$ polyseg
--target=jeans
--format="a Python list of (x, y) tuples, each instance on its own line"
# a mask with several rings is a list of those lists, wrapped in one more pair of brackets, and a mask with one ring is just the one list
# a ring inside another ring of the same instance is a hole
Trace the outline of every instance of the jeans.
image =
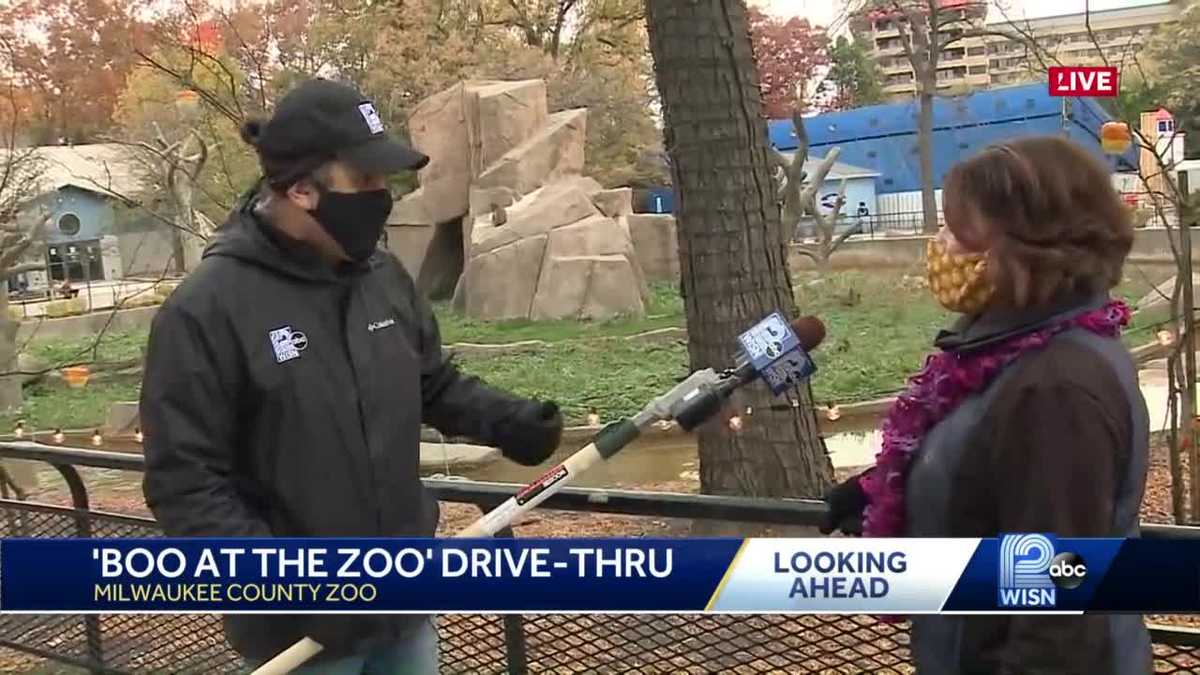
[[(376, 649), (368, 653), (354, 655), (331, 661), (305, 665), (291, 671), (291, 675), (437, 675), (439, 671), (439, 658), (438, 635), (434, 621), (429, 620), (402, 642)], [(258, 667), (262, 663), (248, 664), (247, 673)]]

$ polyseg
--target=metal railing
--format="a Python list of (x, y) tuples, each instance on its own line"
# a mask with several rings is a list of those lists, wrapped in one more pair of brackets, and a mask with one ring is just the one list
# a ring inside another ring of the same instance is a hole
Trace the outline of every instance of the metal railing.
[[(95, 281), (85, 284), (73, 284), (69, 294), (64, 294), (60, 282), (54, 282), (51, 286), (8, 292), (9, 315), (17, 319), (16, 313), (20, 311), (20, 320), (24, 321), (82, 315), (94, 312), (107, 312), (117, 308), (127, 309), (156, 303), (155, 286), (159, 281), (176, 282), (177, 278), (169, 277), (159, 280), (120, 279)], [(75, 306), (57, 308), (58, 313), (52, 311), (52, 303), (60, 303), (64, 301), (75, 301)]]
[[(906, 625), (886, 624), (867, 616), (717, 615), (447, 615), (438, 619), (443, 673), (612, 672), (673, 673), (731, 672), (736, 673), (911, 673)], [(0, 646), (100, 673), (223, 673), (240, 671), (242, 662), (224, 641), (220, 619), (214, 615), (0, 615)], [(0, 457), (49, 463), (61, 474), (71, 494), (71, 507), (9, 498), (6, 485), (0, 485), (0, 535), (11, 537), (153, 537), (162, 534), (152, 519), (93, 510), (80, 467), (140, 472), (144, 464), (140, 455), (0, 441)], [(543, 509), (665, 518), (704, 519), (798, 526), (815, 526), (824, 506), (814, 500), (772, 500), (619, 490), (568, 488), (548, 500)], [(1152, 625), (1156, 673), (1200, 673), (1200, 631)], [(511, 495), (517, 486), (459, 480), (425, 480), (426, 485), (440, 501), (474, 504), (485, 511)], [(1200, 528), (1148, 525), (1142, 529), (1145, 537), (1200, 537)]]
[[(919, 211), (913, 212), (901, 212), (858, 216), (851, 212), (844, 211), (835, 229), (835, 236), (849, 230), (853, 232), (852, 239), (873, 239), (902, 236), (918, 236), (923, 234), (923, 213)], [(811, 217), (806, 217), (798, 223), (793, 236), (794, 242), (801, 242), (805, 239), (815, 236), (814, 222)], [(944, 216), (939, 209), (938, 214), (938, 225), (944, 225)]]

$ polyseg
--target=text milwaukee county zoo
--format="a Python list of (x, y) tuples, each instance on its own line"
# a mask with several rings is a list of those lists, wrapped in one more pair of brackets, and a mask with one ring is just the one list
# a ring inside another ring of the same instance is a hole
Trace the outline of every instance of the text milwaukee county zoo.
[[(99, 565), (99, 578), (112, 581), (95, 584), (93, 600), (108, 602), (314, 602), (319, 603), (370, 602), (378, 596), (378, 589), (372, 581), (394, 578), (414, 579), (430, 575), (444, 579), (548, 579), (557, 577), (577, 579), (662, 579), (671, 576), (674, 560), (672, 549), (605, 549), (585, 547), (566, 549), (566, 559), (555, 557), (545, 548), (502, 549), (491, 548), (317, 548), (225, 547), (202, 549), (190, 557), (177, 547), (159, 550), (98, 548), (91, 555)], [(262, 577), (261, 581), (242, 581), (248, 576)]]

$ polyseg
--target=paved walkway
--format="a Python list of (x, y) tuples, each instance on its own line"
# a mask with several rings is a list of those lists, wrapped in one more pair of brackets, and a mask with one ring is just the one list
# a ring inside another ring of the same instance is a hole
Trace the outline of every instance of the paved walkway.
[(1165, 360), (1159, 360), (1148, 363), (1139, 373), (1139, 379), (1140, 387), (1147, 404), (1151, 432), (1157, 432), (1166, 429), (1168, 425), (1168, 380)]
[(498, 449), (489, 447), (454, 443), (422, 442), (420, 446), (420, 458), (419, 463), (421, 471), (433, 471), (449, 473), (450, 470), (467, 466), (487, 463), (501, 457)]
[(831, 435), (826, 438), (826, 446), (833, 464), (835, 468), (848, 468), (872, 465), (882, 442), (882, 434), (877, 430), (869, 432), (848, 432)]
[[(849, 432), (832, 435), (825, 440), (835, 467), (840, 468), (866, 466), (874, 463), (874, 457), (882, 441), (881, 434), (877, 431), (866, 433)], [(1148, 363), (1139, 373), (1140, 388), (1147, 404), (1151, 432), (1158, 432), (1167, 428), (1169, 422), (1167, 405), (1168, 393), (1168, 382), (1164, 359)]]

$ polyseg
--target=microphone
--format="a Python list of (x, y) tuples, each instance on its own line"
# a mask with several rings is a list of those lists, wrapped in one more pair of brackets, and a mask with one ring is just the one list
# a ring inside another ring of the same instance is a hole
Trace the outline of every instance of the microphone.
[[(826, 337), (826, 329), (822, 321), (814, 316), (809, 315), (797, 318), (787, 325), (796, 339), (796, 344), (789, 349), (783, 344), (783, 340), (779, 341), (779, 346), (774, 349), (780, 353), (771, 360), (774, 362), (799, 348), (806, 359), (807, 353), (818, 347)], [(739, 341), (744, 344), (735, 358), (735, 371), (741, 378), (749, 378), (746, 383), (763, 374), (755, 366), (750, 354), (745, 347), (743, 339), (755, 329), (743, 334)], [(772, 322), (772, 318), (779, 315), (774, 314), (758, 324), (756, 328)], [(809, 376), (816, 370), (813, 366), (803, 377)]]
[(824, 323), (814, 316), (800, 317), (788, 324), (777, 311), (739, 336), (740, 349), (733, 369), (725, 372), (717, 381), (705, 383), (689, 391), (672, 406), (671, 416), (682, 429), (690, 432), (718, 412), (735, 389), (762, 378), (776, 396), (811, 376), (817, 369), (807, 353), (822, 343), (826, 334)]
[(823, 323), (819, 318), (810, 315), (797, 318), (790, 325), (797, 336), (801, 344), (807, 351), (811, 351), (816, 348), (822, 343), (826, 336), (826, 329)]

